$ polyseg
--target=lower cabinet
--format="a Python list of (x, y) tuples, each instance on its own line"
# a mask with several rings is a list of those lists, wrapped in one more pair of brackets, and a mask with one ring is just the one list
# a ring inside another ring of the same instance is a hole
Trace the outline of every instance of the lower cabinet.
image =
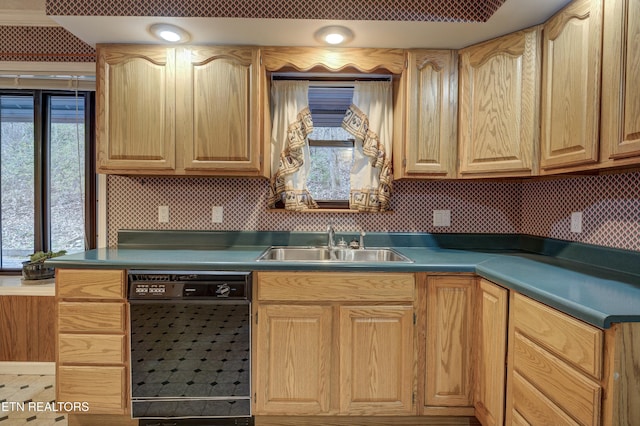
[(421, 336), (420, 349), (424, 348), (426, 365), (418, 369), (425, 373), (419, 378), (424, 380), (424, 399), (422, 413), (426, 415), (433, 414), (442, 415), (448, 410), (446, 414), (457, 415), (473, 415), (472, 387), (473, 315), (475, 278), (472, 274), (440, 275), (423, 274), (418, 274), (419, 279), (421, 300), (419, 306), (426, 308), (426, 312), (419, 316), (424, 337)]
[(254, 375), (256, 394), (256, 413), (317, 414), (330, 412), (331, 377), (333, 312), (332, 306), (271, 304), (257, 307), (257, 344), (254, 349), (259, 355), (257, 359), (257, 375)]
[(57, 400), (68, 402), (86, 402), (88, 407), (88, 413), (107, 414), (124, 412), (126, 405), (122, 395), (127, 383), (126, 370), (124, 366), (90, 366), (64, 365), (57, 369)]
[(413, 399), (415, 374), (414, 323), (415, 280), (412, 273), (365, 273), (259, 272), (257, 281), (253, 308), (257, 331), (254, 335), (254, 363), (255, 415), (288, 415), (415, 415)]
[(603, 391), (600, 381), (602, 377), (604, 335), (603, 331), (517, 293), (513, 292), (511, 296), (511, 312), (509, 338), (510, 343), (509, 360), (509, 388), (506, 413), (507, 424), (560, 424), (601, 425), (601, 400)]
[(476, 417), (484, 426), (495, 425), (502, 425), (504, 421), (504, 407), (507, 345), (508, 300), (508, 291), (503, 288), (484, 279), (478, 279), (475, 308), (475, 340), (474, 344), (475, 362), (474, 404)]
[(340, 365), (339, 383), (340, 413), (359, 415), (388, 414), (413, 414), (414, 352), (413, 338), (414, 330), (414, 309), (412, 304), (397, 305), (342, 306), (338, 308), (339, 321), (338, 358)]
[(59, 269), (56, 274), (57, 326), (57, 349), (56, 400), (66, 402), (86, 402), (88, 406), (87, 414), (108, 414), (125, 415), (129, 414), (128, 389), (128, 357), (126, 337), (127, 324), (127, 313), (125, 295), (125, 272), (121, 270), (85, 270)]

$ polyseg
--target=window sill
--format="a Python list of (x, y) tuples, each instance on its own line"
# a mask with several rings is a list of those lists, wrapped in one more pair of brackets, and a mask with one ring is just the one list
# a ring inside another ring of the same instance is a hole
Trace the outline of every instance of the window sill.
[(287, 210), (283, 208), (278, 208), (272, 209), (268, 208), (266, 212), (272, 212), (279, 213), (277, 212), (296, 213), (341, 213), (360, 214), (364, 214), (368, 213), (373, 214), (385, 214), (394, 213), (394, 211), (390, 210), (383, 212), (362, 212), (357, 210), (345, 209), (338, 209), (324, 208), (301, 210)]

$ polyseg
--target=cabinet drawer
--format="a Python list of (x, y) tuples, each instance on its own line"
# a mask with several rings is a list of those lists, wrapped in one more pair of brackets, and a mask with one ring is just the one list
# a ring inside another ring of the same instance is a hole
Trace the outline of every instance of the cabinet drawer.
[(126, 371), (125, 367), (66, 366), (59, 366), (57, 372), (57, 401), (72, 401), (87, 402), (89, 410), (86, 414), (123, 414), (127, 406), (125, 398)]
[(73, 334), (60, 334), (58, 341), (58, 362), (63, 363), (111, 364), (124, 364), (126, 359), (125, 354), (125, 335)]
[(58, 331), (62, 333), (65, 332), (85, 332), (108, 333), (123, 333), (125, 329), (125, 307), (124, 303), (76, 302), (60, 302), (58, 305)]
[(258, 276), (258, 283), (257, 288), (258, 300), (267, 301), (341, 301), (359, 301), (410, 302), (414, 300), (415, 294), (415, 284), (414, 275), (409, 273), (347, 273), (325, 272), (321, 273), (295, 272), (260, 272)]
[(517, 426), (524, 425), (565, 425), (578, 426), (579, 424), (575, 421), (518, 373), (514, 373), (513, 378), (513, 401), (512, 424)]
[(98, 270), (82, 269), (78, 270), (70, 269), (58, 269), (56, 273), (56, 286), (57, 296), (61, 298), (121, 299), (125, 297), (125, 270)]
[(514, 304), (512, 308), (516, 313), (514, 327), (559, 357), (564, 359), (581, 370), (597, 379), (601, 378), (602, 371), (603, 331), (519, 294), (515, 294), (513, 300)]
[(544, 390), (547, 397), (556, 405), (584, 425), (599, 425), (600, 417), (601, 388), (598, 384), (572, 368), (552, 354), (517, 332), (513, 343), (514, 363), (514, 377), (520, 375), (524, 377), (536, 388)]

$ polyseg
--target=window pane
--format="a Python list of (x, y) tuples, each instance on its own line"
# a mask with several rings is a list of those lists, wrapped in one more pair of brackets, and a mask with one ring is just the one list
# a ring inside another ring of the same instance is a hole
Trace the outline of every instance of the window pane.
[(307, 180), (307, 186), (313, 198), (318, 201), (329, 200), (340, 200), (345, 201), (349, 199), (350, 185), (350, 173), (353, 162), (353, 147), (333, 146), (321, 146), (323, 141), (345, 141), (352, 136), (340, 127), (314, 127), (314, 131), (309, 135), (309, 139), (316, 141), (316, 145), (310, 147), (311, 166)]
[(311, 168), (308, 178), (307, 185), (312, 197), (316, 200), (348, 200), (350, 189), (350, 172), (353, 160), (353, 148), (343, 147), (338, 147), (310, 146)]
[(50, 168), (51, 172), (50, 191), (50, 197), (51, 251), (65, 250), (69, 253), (85, 251), (84, 207), (85, 187), (84, 183), (85, 175), (85, 141), (84, 98), (69, 96), (54, 96), (49, 98), (50, 124)]
[(0, 96), (0, 173), (1, 211), (0, 222), (1, 232), (0, 248), (1, 254), (0, 267), (4, 269), (21, 268), (21, 262), (26, 260), (34, 250), (34, 148), (33, 96)]

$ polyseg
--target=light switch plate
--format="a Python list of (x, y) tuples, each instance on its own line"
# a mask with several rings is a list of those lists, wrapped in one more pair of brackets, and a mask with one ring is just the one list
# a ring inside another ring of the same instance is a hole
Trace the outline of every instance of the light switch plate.
[(169, 221), (169, 206), (158, 206), (158, 222), (161, 223), (168, 223)]
[(221, 206), (213, 206), (212, 209), (212, 223), (222, 223), (223, 221), (223, 207)]
[(573, 233), (582, 233), (582, 212), (572, 212), (571, 215), (571, 220), (570, 231)]
[(433, 227), (451, 227), (451, 210), (433, 210)]

